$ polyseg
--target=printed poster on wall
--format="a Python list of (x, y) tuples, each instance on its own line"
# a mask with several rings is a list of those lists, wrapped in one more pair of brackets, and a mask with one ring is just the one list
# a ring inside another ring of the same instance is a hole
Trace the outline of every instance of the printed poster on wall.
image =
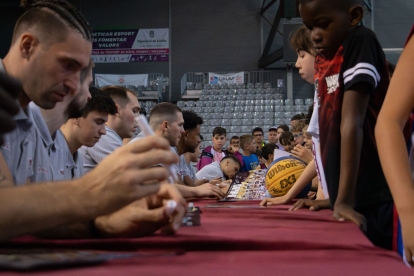
[(136, 29), (114, 30), (101, 30), (93, 31), (93, 41), (92, 60), (96, 63), (107, 63), (130, 62), (150, 62), (169, 61), (169, 28), (165, 29)]
[(236, 73), (231, 73), (223, 74), (209, 73), (209, 83), (212, 84), (221, 84), (225, 83), (229, 84), (233, 83), (237, 84), (240, 83), (244, 83), (244, 72), (240, 72)]
[(103, 74), (95, 74), (95, 85), (99, 87), (110, 85), (126, 86), (130, 85), (137, 86), (145, 86), (145, 88), (148, 84), (148, 74), (135, 74), (125, 75)]

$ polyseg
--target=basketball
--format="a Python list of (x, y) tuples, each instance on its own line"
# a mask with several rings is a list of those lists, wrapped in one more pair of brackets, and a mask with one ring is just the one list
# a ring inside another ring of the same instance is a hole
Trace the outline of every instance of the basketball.
[[(296, 182), (306, 167), (306, 165), (303, 161), (299, 159), (294, 157), (289, 156), (287, 157), (282, 157), (275, 160), (269, 167), (266, 176), (265, 181), (266, 187), (268, 191), (271, 196), (276, 197), (282, 196), (288, 193), (291, 188)], [(302, 197), (306, 196), (310, 188), (311, 184), (310, 182), (304, 190), (297, 197)]]

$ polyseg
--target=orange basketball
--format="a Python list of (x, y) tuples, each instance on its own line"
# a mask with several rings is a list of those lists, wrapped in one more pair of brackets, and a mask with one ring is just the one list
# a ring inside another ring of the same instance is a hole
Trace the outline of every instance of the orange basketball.
[(265, 180), (266, 187), (268, 191), (271, 196), (276, 197), (282, 196), (288, 193), (291, 188), (296, 182), (306, 167), (306, 164), (301, 160), (297, 158), (289, 156), (290, 157), (283, 157), (276, 160), (272, 163), (268, 169)]

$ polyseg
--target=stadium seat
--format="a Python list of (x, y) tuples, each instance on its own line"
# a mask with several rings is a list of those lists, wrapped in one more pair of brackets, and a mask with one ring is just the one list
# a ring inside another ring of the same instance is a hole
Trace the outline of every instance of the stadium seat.
[(263, 88), (267, 89), (265, 88), (271, 88), (271, 83), (264, 83), (263, 86)]
[(187, 107), (193, 107), (194, 105), (194, 101), (187, 101), (186, 104)]
[(195, 89), (198, 90), (204, 89), (203, 88), (203, 84), (201, 83), (196, 83), (195, 85)]
[(285, 99), (284, 102), (285, 105), (293, 105), (293, 101), (290, 99)]
[(244, 113), (243, 115), (243, 119), (253, 119), (254, 117), (254, 113), (252, 112), (247, 112), (249, 113)]
[(264, 106), (265, 102), (265, 100), (254, 100), (254, 105), (259, 106)]
[(215, 126), (217, 127), (221, 125), (221, 119), (211, 119), (210, 127), (211, 126)]
[(230, 131), (234, 133), (241, 131), (240, 130), (240, 126), (237, 126), (233, 125), (230, 127)]
[(264, 112), (264, 118), (269, 118), (273, 119), (274, 117), (274, 112)]
[(274, 114), (275, 118), (285, 118), (285, 113), (283, 112), (275, 112)]
[(180, 108), (185, 106), (185, 105), (184, 101), (178, 101), (177, 104), (178, 108), (179, 106)]
[(295, 106), (293, 105), (287, 105), (283, 108), (285, 108), (285, 112), (294, 112), (295, 110)]
[(236, 98), (236, 100), (246, 100), (246, 96), (244, 95), (237, 95)]
[(285, 112), (285, 118), (289, 118), (290, 120), (294, 115), (298, 114), (295, 112)]
[(236, 100), (235, 102), (235, 106), (245, 106), (245, 101), (243, 100)]
[(255, 106), (254, 109), (255, 112), (265, 112), (265, 106)]
[(228, 107), (234, 107), (235, 105), (235, 100), (229, 100), (229, 99), (225, 102), (225, 106)]
[(264, 104), (266, 106), (273, 106), (275, 101), (271, 99), (265, 99)]
[(237, 86), (238, 87), (236, 88), (243, 89), (247, 86), (243, 83), (238, 83)]
[(254, 88), (254, 84), (252, 83), (248, 83), (247, 86), (248, 89), (250, 89)]
[(278, 106), (283, 106), (284, 105), (284, 101), (282, 100), (275, 100), (275, 105)]
[(204, 107), (205, 105), (205, 101), (200, 99), (200, 100), (195, 102), (195, 106), (198, 107)]
[(203, 110), (203, 108), (201, 107), (195, 107), (193, 111), (197, 113), (197, 114), (202, 112)]
[(313, 99), (305, 99), (305, 105), (310, 106), (308, 105), (313, 105)]
[(294, 103), (296, 104), (294, 105), (303, 105), (304, 103), (303, 99), (295, 99)]
[(213, 101), (206, 101), (205, 103), (205, 107), (214, 107)]
[(261, 83), (255, 83), (254, 87), (257, 88), (263, 88), (263, 84)]
[(272, 118), (264, 118), (266, 119), (262, 120), (265, 125), (273, 125), (274, 119)]
[(249, 105), (254, 106), (255, 104), (255, 100), (245, 100), (245, 104), (246, 106)]
[(209, 114), (213, 113), (214, 108), (212, 107), (206, 107), (208, 106), (204, 107), (203, 111), (205, 112), (203, 113), (209, 113)]
[(233, 113), (234, 111), (234, 107), (230, 106), (225, 105), (227, 106), (224, 108), (224, 112), (229, 113)]
[(245, 106), (244, 111), (245, 112), (254, 112), (254, 106)]
[(266, 105), (264, 108), (264, 112), (273, 112), (274, 110), (274, 106), (270, 105)]
[(285, 118), (284, 123), (289, 126), (291, 123), (291, 118)]
[(223, 114), (222, 118), (225, 119), (232, 119), (233, 117), (233, 113), (223, 113)]
[(264, 112), (254, 112), (253, 118), (258, 119), (264, 119)]
[(263, 122), (264, 120), (260, 118), (257, 118), (253, 119), (253, 125), (258, 126), (263, 125)]
[(219, 88), (219, 84), (211, 84), (211, 89), (218, 89)]
[(266, 96), (265, 95), (261, 95), (257, 94), (255, 96), (255, 100), (265, 100)]
[(304, 105), (295, 105), (295, 111), (300, 112), (304, 111), (303, 110), (304, 108), (305, 110)]
[(241, 126), (242, 124), (242, 123), (241, 119), (234, 119), (233, 117), (232, 122), (232, 126)]
[(274, 125), (278, 126), (281, 125), (285, 124), (285, 119), (281, 118), (275, 118), (274, 123)]
[(212, 88), (211, 84), (205, 84), (204, 87), (204, 89), (211, 90)]
[(223, 126), (231, 126), (231, 119), (222, 119), (221, 124)]
[(209, 126), (208, 129), (207, 133), (212, 133), (214, 129), (216, 126), (212, 125), (213, 126)]
[(285, 110), (284, 106), (275, 106), (274, 109), (275, 112), (284, 112)]
[(248, 100), (254, 100), (255, 98), (255, 96), (253, 95), (247, 94), (249, 95), (246, 95), (245, 99)]
[(244, 112), (245, 108), (245, 106), (235, 106), (234, 108), (234, 112)]
[(231, 83), (227, 86), (231, 89), (236, 89), (237, 88), (237, 84), (233, 83)]
[(245, 126), (251, 126), (252, 122), (252, 119), (242, 119), (242, 125)]
[(224, 107), (225, 106), (225, 102), (223, 101), (216, 101), (218, 100), (214, 101), (215, 106), (218, 107)]
[(251, 125), (250, 124), (248, 125), (242, 126), (241, 131), (243, 134), (243, 135), (246, 134), (251, 134), (251, 132), (253, 129)]
[(224, 107), (217, 107), (217, 106), (213, 108), (213, 112), (221, 114), (224, 112)]

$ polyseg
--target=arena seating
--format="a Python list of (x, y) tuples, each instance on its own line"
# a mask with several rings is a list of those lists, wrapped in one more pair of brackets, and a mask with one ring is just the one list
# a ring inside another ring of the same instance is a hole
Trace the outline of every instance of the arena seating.
[[(226, 127), (228, 140), (235, 135), (240, 136), (244, 134), (250, 134), (254, 127), (262, 127), (264, 131), (265, 140), (267, 140), (269, 127), (283, 124), (290, 125), (290, 120), (295, 114), (302, 113), (307, 113), (309, 105), (313, 105), (313, 99), (295, 99), (294, 101), (289, 99), (283, 99), (283, 89), (271, 87), (270, 83), (249, 83), (246, 85), (241, 84), (231, 85), (206, 84), (198, 101), (178, 101), (177, 106), (184, 110), (190, 110), (195, 112), (205, 119), (205, 122), (201, 129), (201, 134), (204, 138), (202, 149), (211, 144), (211, 138), (213, 129), (218, 126)], [(226, 145), (228, 146), (229, 140)]]

